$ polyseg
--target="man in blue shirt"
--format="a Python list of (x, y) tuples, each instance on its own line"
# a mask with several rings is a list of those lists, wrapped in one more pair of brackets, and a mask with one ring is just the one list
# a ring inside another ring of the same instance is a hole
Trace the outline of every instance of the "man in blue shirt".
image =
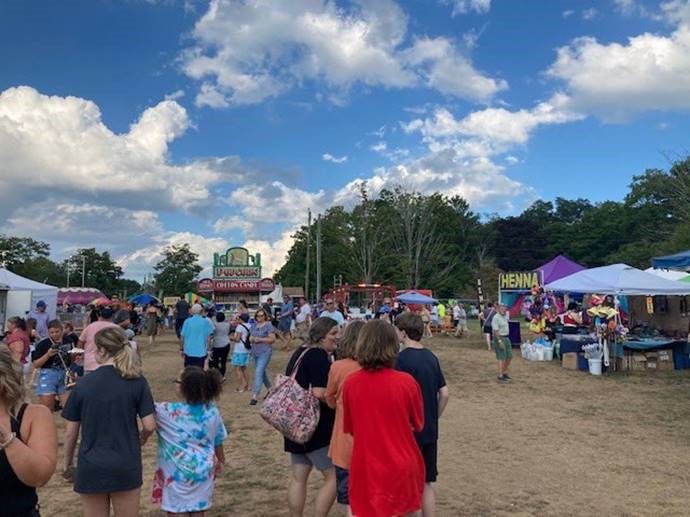
[(325, 299), (325, 310), (321, 312), (320, 317), (329, 317), (337, 322), (338, 325), (341, 326), (345, 324), (345, 320), (343, 314), (336, 308), (335, 303), (332, 299)]
[(28, 316), (30, 318), (34, 318), (36, 321), (36, 325), (35, 329), (38, 336), (40, 340), (46, 339), (48, 336), (48, 323), (51, 316), (46, 312), (47, 306), (43, 300), (39, 300), (36, 304), (36, 309), (31, 311)]
[(211, 339), (213, 331), (213, 326), (208, 318), (202, 316), (203, 307), (199, 304), (194, 304), (191, 309), (192, 317), (186, 319), (183, 324), (181, 332), (181, 338), (180, 351), (184, 359), (184, 366), (198, 366), (203, 368), (211, 346)]

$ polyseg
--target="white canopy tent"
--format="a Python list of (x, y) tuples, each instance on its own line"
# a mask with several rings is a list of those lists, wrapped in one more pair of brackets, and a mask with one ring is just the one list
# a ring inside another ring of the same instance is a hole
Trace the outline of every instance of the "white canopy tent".
[(680, 271), (663, 269), (658, 269), (651, 267), (644, 270), (646, 272), (667, 279), (667, 280), (678, 281), (689, 278), (690, 277), (690, 273), (684, 271)]
[(33, 309), (39, 300), (45, 301), (47, 307), (46, 311), (52, 319), (56, 317), (58, 287), (53, 286), (34, 281), (16, 274), (4, 268), (0, 268), (0, 324), (4, 329), (6, 319), (15, 316), (26, 317), (27, 313)]
[(584, 270), (560, 279), (546, 285), (546, 289), (559, 292), (582, 293), (590, 293), (633, 296), (676, 295), (690, 295), (690, 283), (673, 281), (635, 268), (625, 264), (614, 264), (606, 266)]

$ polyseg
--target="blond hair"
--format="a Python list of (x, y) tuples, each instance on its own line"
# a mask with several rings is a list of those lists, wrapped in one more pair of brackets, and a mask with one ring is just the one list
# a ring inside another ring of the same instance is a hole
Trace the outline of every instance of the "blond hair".
[(138, 378), (141, 374), (141, 366), (137, 355), (132, 348), (123, 329), (119, 327), (108, 327), (101, 330), (96, 334), (95, 339), (96, 347), (104, 352), (108, 357), (113, 359), (115, 369), (123, 378), (127, 379)]
[(23, 381), (22, 366), (12, 355), (9, 349), (6, 345), (0, 345), (0, 396), (10, 415), (15, 417), (21, 405), (25, 400), (26, 396)]
[(356, 354), (356, 347), (359, 334), (365, 323), (364, 321), (358, 319), (350, 322), (346, 325), (340, 340), (336, 351), (338, 359), (354, 358)]

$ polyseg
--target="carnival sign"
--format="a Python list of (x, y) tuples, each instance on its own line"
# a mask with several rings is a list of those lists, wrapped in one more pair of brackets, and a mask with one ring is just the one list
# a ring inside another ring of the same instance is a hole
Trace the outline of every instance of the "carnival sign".
[(538, 272), (530, 271), (525, 272), (508, 272), (499, 274), (499, 290), (506, 290), (527, 291), (533, 288), (533, 287), (541, 285), (540, 278)]
[(216, 266), (213, 270), (213, 275), (215, 279), (234, 280), (260, 279), (261, 275), (261, 266), (224, 267), (220, 266)]
[(214, 254), (213, 275), (214, 279), (229, 280), (259, 280), (261, 277), (261, 256), (259, 252), (254, 255), (249, 254), (248, 249), (241, 247), (229, 248), (224, 254)]
[(257, 291), (269, 292), (274, 290), (275, 284), (273, 280), (269, 278), (264, 279), (242, 280), (213, 280), (205, 279), (198, 282), (198, 292), (255, 292)]

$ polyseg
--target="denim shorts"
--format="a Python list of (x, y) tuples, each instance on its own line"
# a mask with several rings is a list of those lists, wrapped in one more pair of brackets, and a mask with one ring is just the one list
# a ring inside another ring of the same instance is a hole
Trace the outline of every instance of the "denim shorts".
[(65, 378), (65, 370), (62, 368), (41, 368), (39, 371), (39, 375), (37, 384), (36, 393), (38, 396), (49, 395), (59, 395), (64, 394), (67, 390), (64, 382)]
[(231, 365), (236, 367), (241, 366), (239, 367), (244, 367), (248, 366), (249, 362), (249, 358), (250, 354), (248, 353), (243, 353), (233, 352), (231, 359)]
[(337, 495), (337, 503), (344, 505), (349, 505), (349, 497), (348, 493), (349, 487), (349, 470), (341, 468), (342, 467), (335, 466), (336, 479)]
[(324, 471), (334, 466), (328, 454), (329, 445), (310, 452), (304, 453), (291, 453), (291, 464), (298, 464), (311, 465), (319, 471)]

